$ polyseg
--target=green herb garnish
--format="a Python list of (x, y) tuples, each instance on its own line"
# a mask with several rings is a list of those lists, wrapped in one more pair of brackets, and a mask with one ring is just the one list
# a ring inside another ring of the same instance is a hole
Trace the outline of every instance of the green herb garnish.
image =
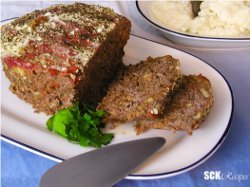
[(82, 146), (88, 146), (101, 147), (102, 145), (106, 145), (110, 143), (114, 136), (112, 133), (102, 133), (101, 128), (105, 126), (102, 122), (102, 118), (106, 115), (106, 112), (102, 110), (94, 110), (89, 107), (90, 106), (84, 105), (81, 108), (77, 102), (75, 105), (69, 108), (63, 109), (57, 112), (56, 114), (49, 118), (46, 124), (48, 129), (66, 138), (70, 141), (78, 143)]

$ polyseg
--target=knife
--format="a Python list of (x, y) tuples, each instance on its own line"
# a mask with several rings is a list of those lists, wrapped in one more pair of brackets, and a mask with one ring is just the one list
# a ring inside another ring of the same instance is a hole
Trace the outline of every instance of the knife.
[(153, 138), (149, 138), (136, 140), (123, 143), (120, 143), (108, 146), (92, 151), (76, 156), (64, 161), (48, 170), (42, 177), (40, 183), (40, 187), (101, 187), (109, 187), (121, 180), (146, 160), (158, 150), (165, 144), (165, 139), (160, 137), (155, 137)]

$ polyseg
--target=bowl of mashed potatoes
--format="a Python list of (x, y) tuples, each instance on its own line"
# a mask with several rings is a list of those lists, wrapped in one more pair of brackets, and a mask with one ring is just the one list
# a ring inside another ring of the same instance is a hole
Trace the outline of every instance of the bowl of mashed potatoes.
[(151, 24), (158, 29), (170, 40), (176, 43), (192, 47), (221, 48), (250, 47), (250, 1), (225, 1), (219, 0), (215, 1), (203, 0), (200, 5), (200, 10), (197, 16), (194, 16), (192, 9), (191, 1), (137, 1), (136, 4), (139, 11), (144, 18)]

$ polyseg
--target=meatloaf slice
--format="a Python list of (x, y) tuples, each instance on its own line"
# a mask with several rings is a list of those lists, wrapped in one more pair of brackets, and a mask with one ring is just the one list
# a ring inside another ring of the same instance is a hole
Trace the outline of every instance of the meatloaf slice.
[(212, 89), (211, 85), (208, 79), (201, 75), (196, 76), (194, 75), (190, 75), (188, 76), (184, 76), (180, 88), (174, 97), (170, 104), (166, 109), (164, 116), (160, 119), (146, 120), (137, 121), (135, 127), (138, 134), (139, 134), (149, 128), (164, 129), (172, 130), (177, 131), (187, 131), (190, 135), (192, 132), (192, 130), (199, 128), (200, 125), (209, 112), (213, 104), (213, 100)]
[(156, 58), (148, 57), (147, 60), (135, 65), (129, 65), (121, 74), (110, 86), (107, 92), (107, 94), (99, 105), (98, 107), (106, 111), (107, 111), (108, 115), (105, 120), (107, 122), (119, 122), (149, 118), (156, 115), (158, 116), (162, 114), (173, 92), (178, 86), (181, 80), (180, 65), (178, 60), (168, 55), (166, 56)]
[(85, 102), (96, 105), (101, 99), (109, 83), (122, 64), (122, 58), (124, 54), (123, 48), (129, 37), (131, 25), (130, 21), (124, 17), (115, 13), (111, 9), (98, 6), (76, 3), (69, 5), (55, 5), (46, 9), (36, 11), (19, 18), (8, 24), (2, 26), (1, 39), (1, 56), (4, 70), (11, 83), (10, 88), (16, 95), (27, 102), (32, 104), (36, 111), (41, 111), (51, 115), (60, 109), (71, 106), (76, 101)]

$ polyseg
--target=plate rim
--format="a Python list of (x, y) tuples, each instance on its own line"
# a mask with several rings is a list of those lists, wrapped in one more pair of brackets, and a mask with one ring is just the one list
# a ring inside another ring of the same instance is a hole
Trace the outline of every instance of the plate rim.
[(245, 42), (250, 41), (250, 38), (229, 38), (217, 37), (213, 37), (194, 35), (189, 34), (176, 31), (160, 25), (150, 19), (149, 18), (149, 17), (145, 15), (143, 11), (141, 9), (139, 3), (142, 2), (149, 2), (147, 1), (143, 1), (137, 0), (135, 1), (137, 9), (141, 16), (151, 24), (162, 30), (169, 32), (172, 34), (183, 37), (190, 38), (190, 39), (192, 38), (201, 39), (209, 41), (214, 41), (218, 40), (228, 42), (236, 41), (240, 42), (243, 41)]
[[(228, 134), (229, 131), (232, 125), (232, 122), (234, 114), (234, 98), (232, 89), (229, 83), (223, 74), (216, 68), (207, 62), (196, 56), (190, 53), (178, 48), (170, 46), (139, 36), (132, 34), (131, 33), (132, 36), (149, 41), (149, 42), (153, 42), (166, 47), (172, 48), (176, 50), (180, 51), (200, 60), (204, 63), (211, 67), (214, 70), (222, 77), (229, 89), (231, 98), (232, 105), (230, 117), (227, 125), (225, 130), (216, 144), (208, 153), (201, 158), (195, 162), (187, 166), (180, 169), (167, 172), (160, 173), (154, 174), (130, 174), (124, 178), (127, 178), (125, 179), (140, 180), (144, 180), (159, 179), (174, 176), (188, 171), (198, 166), (203, 163), (213, 155), (222, 144)], [(61, 158), (54, 155), (38, 149), (34, 147), (21, 142), (9, 137), (1, 133), (0, 134), (0, 139), (6, 142), (21, 148), (30, 152), (59, 163), (60, 162), (64, 161), (65, 160)], [(14, 18), (10, 18), (3, 20), (1, 20), (1, 23), (14, 19), (18, 18), (16, 17), (12, 17)]]

